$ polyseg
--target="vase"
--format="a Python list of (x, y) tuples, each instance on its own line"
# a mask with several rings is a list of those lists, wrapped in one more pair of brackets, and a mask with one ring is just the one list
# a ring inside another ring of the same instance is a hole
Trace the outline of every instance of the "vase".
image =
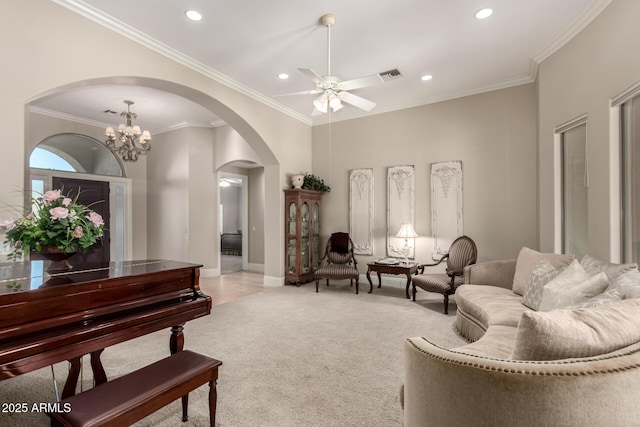
[(59, 273), (63, 272), (68, 271), (73, 267), (69, 264), (68, 259), (78, 251), (67, 252), (63, 249), (53, 246), (43, 246), (40, 251), (36, 251), (41, 257), (51, 262), (47, 269), (47, 273)]
[(301, 189), (303, 185), (304, 181), (304, 175), (296, 174), (298, 175), (293, 175), (291, 176), (291, 180), (292, 186), (296, 189)]

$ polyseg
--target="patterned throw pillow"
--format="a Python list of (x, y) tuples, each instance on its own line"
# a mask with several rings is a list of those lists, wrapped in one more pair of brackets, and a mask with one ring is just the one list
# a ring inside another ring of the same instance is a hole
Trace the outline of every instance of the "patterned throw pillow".
[(533, 269), (541, 259), (545, 259), (551, 263), (554, 267), (567, 267), (575, 258), (573, 254), (565, 254), (543, 253), (536, 251), (526, 247), (523, 247), (518, 256), (516, 263), (516, 268), (514, 276), (512, 289), (515, 294), (522, 295), (525, 293), (527, 286), (529, 277)]
[(543, 258), (536, 265), (529, 276), (527, 286), (522, 299), (522, 304), (534, 310), (538, 310), (542, 296), (544, 286), (562, 272), (565, 268), (555, 268), (550, 262)]
[(586, 301), (591, 298), (602, 293), (609, 286), (609, 282), (605, 273), (601, 272), (594, 276), (589, 276), (576, 259), (574, 262), (555, 278), (545, 285), (539, 307), (539, 311), (549, 311), (554, 309), (568, 307)]
[(615, 280), (611, 287), (615, 287), (621, 295), (623, 299), (634, 298), (640, 298), (640, 272), (636, 269), (637, 270), (632, 270), (621, 275)]
[(594, 356), (609, 353), (640, 341), (640, 299), (630, 299), (586, 309), (565, 309), (548, 312), (539, 312), (527, 311), (523, 313), (517, 328), (516, 339), (512, 359), (519, 360), (553, 360)]
[(637, 270), (637, 263), (621, 264), (615, 264), (602, 261), (585, 254), (580, 263), (589, 276), (593, 276), (600, 272), (604, 272), (607, 276), (610, 282), (612, 282), (620, 275), (633, 270)]

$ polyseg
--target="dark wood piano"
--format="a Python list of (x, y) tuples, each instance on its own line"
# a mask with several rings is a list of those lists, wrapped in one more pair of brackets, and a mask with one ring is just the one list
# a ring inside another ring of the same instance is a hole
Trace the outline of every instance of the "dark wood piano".
[(183, 326), (187, 321), (209, 314), (211, 309), (211, 298), (200, 291), (199, 284), (200, 265), (164, 260), (148, 260), (75, 265), (64, 272), (52, 271), (53, 263), (45, 260), (34, 260), (23, 263), (0, 263), (0, 381), (66, 360), (71, 361), (71, 368), (63, 393), (63, 397), (74, 395), (80, 368), (80, 356), (90, 354), (96, 385), (107, 381), (100, 359), (101, 350), (109, 346), (166, 328), (172, 331), (169, 346), (171, 353), (181, 351), (184, 345)]

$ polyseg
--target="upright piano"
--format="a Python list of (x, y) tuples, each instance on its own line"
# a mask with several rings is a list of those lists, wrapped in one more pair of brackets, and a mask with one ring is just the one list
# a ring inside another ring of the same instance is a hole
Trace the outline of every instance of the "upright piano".
[(166, 328), (172, 329), (169, 345), (171, 353), (181, 351), (184, 345), (183, 326), (185, 322), (210, 314), (211, 298), (200, 291), (199, 284), (200, 265), (164, 260), (146, 260), (95, 264), (85, 263), (59, 270), (52, 261), (34, 260), (23, 263), (0, 263), (0, 381), (66, 360), (72, 363), (62, 398), (74, 395), (80, 368), (80, 358), (89, 353), (96, 384), (108, 381), (100, 359), (101, 352), (106, 347)]

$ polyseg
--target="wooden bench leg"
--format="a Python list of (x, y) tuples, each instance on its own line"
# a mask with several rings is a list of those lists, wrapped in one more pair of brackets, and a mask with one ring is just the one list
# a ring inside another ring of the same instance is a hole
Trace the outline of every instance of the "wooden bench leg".
[(187, 394), (183, 396), (182, 397), (182, 421), (184, 422), (188, 421), (188, 399), (189, 395)]

